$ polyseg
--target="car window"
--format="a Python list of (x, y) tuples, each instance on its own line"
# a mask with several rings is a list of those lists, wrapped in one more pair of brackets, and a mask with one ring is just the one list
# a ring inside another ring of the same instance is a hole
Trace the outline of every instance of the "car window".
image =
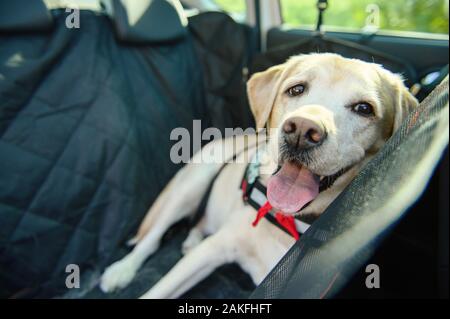
[(242, 22), (245, 18), (246, 10), (246, 5), (245, 0), (213, 0), (218, 6), (219, 7), (224, 11), (225, 11), (236, 19), (238, 20), (242, 20)]
[(223, 11), (234, 18), (236, 20), (241, 21), (245, 21), (246, 13), (246, 0), (181, 0), (181, 1), (185, 8), (185, 10), (197, 10), (201, 12), (210, 11)]
[[(333, 0), (328, 0), (328, 8), (324, 14), (324, 29), (341, 28), (349, 30), (360, 30), (375, 31), (379, 29), (397, 31), (405, 31), (448, 34), (449, 23), (448, 14), (448, 0)], [(317, 0), (281, 0), (282, 14), (284, 23), (293, 26), (315, 27), (317, 19)]]

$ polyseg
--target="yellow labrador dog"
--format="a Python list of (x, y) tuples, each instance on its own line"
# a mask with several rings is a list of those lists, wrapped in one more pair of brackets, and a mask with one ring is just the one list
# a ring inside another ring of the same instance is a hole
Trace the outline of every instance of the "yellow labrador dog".
[[(151, 207), (134, 240), (137, 245), (126, 257), (107, 268), (101, 279), (100, 286), (103, 291), (108, 292), (124, 287), (131, 281), (146, 258), (157, 250), (164, 232), (175, 222), (195, 212), (212, 179), (221, 171), (214, 183), (203, 217), (191, 231), (183, 245), (184, 257), (154, 286), (142, 298), (176, 298), (201, 281), (220, 265), (236, 261), (258, 285), (295, 242), (295, 238), (265, 218), (261, 219), (256, 227), (252, 226), (258, 211), (244, 201), (240, 186), (248, 165), (245, 156), (257, 152), (261, 163), (258, 167), (260, 183), (267, 186), (267, 198), (273, 208), (284, 216), (318, 217), (351, 181), (366, 162), (370, 160), (399, 126), (407, 113), (417, 105), (417, 100), (409, 93), (401, 78), (378, 65), (354, 59), (347, 59), (335, 54), (313, 54), (292, 57), (285, 63), (253, 75), (248, 83), (249, 100), (258, 128), (268, 126), (272, 128), (270, 138), (266, 144), (254, 148), (236, 149), (236, 145), (245, 145), (230, 138), (209, 143), (200, 153), (233, 152), (238, 153), (236, 162), (225, 166), (210, 160), (202, 164), (190, 163), (178, 172)], [(330, 187), (320, 190), (321, 181), (331, 176), (335, 179)], [(250, 137), (249, 145), (255, 137)]]

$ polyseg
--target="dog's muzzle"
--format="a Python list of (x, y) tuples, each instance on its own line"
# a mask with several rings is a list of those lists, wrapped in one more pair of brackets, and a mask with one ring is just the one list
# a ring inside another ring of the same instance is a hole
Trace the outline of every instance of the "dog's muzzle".
[(286, 143), (291, 149), (296, 150), (305, 150), (313, 148), (318, 146), (322, 144), (327, 137), (327, 133), (324, 127), (321, 123), (302, 117), (297, 116), (289, 118), (283, 123), (282, 128), (282, 132), (284, 139)]

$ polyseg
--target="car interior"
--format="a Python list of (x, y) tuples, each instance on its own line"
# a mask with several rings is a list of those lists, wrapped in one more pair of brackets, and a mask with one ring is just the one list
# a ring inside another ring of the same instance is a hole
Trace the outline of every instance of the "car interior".
[[(203, 128), (255, 127), (246, 95), (246, 83), (252, 74), (285, 61), (293, 55), (315, 52), (334, 52), (346, 57), (377, 63), (402, 76), (420, 104), (380, 152), (294, 246), (258, 287), (254, 286), (250, 277), (235, 264), (224, 265), (182, 297), (191, 298), (448, 298), (448, 49), (448, 1), (433, 1), (443, 17), (432, 26), (446, 22), (447, 32), (413, 29), (389, 30), (377, 25), (377, 9), (383, 13), (399, 1), (371, 1), (380, 6), (366, 6), (370, 1), (357, 2), (351, 11), (364, 22), (359, 28), (346, 28), (345, 19), (332, 11), (340, 8), (337, 0), (219, 0), (85, 0), (81, 1), (37, 0), (0, 1), (0, 298), (137, 298), (155, 284), (181, 257), (181, 244), (187, 235), (191, 221), (183, 219), (168, 231), (159, 250), (148, 259), (128, 287), (110, 294), (102, 293), (97, 284), (104, 268), (125, 255), (130, 249), (127, 244), (153, 201), (182, 164), (174, 164), (167, 158), (174, 141), (168, 137), (175, 127), (184, 127), (193, 132), (193, 120), (201, 120)], [(367, 289), (364, 283), (369, 263), (378, 265), (383, 273), (381, 289)], [(67, 265), (80, 265), (82, 287), (68, 290), (65, 283)], [(299, 4), (308, 9), (306, 23), (288, 21)], [(342, 21), (342, 26), (333, 26), (326, 21)], [(414, 0), (420, 10), (425, 0)], [(325, 245), (332, 238), (334, 245)]]

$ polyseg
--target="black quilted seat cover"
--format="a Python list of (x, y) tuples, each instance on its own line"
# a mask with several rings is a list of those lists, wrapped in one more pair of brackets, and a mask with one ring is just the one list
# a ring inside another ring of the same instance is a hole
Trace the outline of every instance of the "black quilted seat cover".
[[(171, 145), (176, 142), (169, 139), (171, 130), (176, 127), (191, 128), (193, 119), (200, 119), (204, 128), (211, 125), (211, 107), (218, 114), (228, 114), (213, 121), (224, 126), (237, 121), (250, 123), (248, 109), (234, 102), (245, 101), (245, 96), (231, 98), (223, 95), (234, 88), (245, 95), (242, 68), (247, 59), (246, 46), (234, 46), (232, 39), (248, 36), (248, 31), (221, 13), (195, 17), (189, 22), (196, 31), (176, 42), (146, 45), (125, 44), (118, 42), (108, 17), (82, 11), (80, 29), (69, 29), (64, 26), (65, 14), (55, 12), (55, 26), (50, 33), (0, 34), (0, 296), (11, 297), (55, 296), (66, 293), (64, 283), (66, 265), (73, 263), (80, 265), (83, 279), (99, 273), (101, 269), (125, 253), (125, 243), (136, 229), (151, 203), (180, 166), (172, 163), (169, 157)], [(215, 38), (222, 43), (206, 53), (198, 23), (207, 23), (211, 32), (225, 25), (235, 33), (226, 44), (223, 33)], [(175, 261), (180, 257), (176, 240), (173, 249), (168, 251), (167, 259)], [(168, 269), (158, 268), (159, 272), (145, 282), (148, 287)], [(80, 297), (90, 288), (83, 281)], [(226, 60), (220, 50), (231, 52)], [(232, 112), (233, 104), (242, 111)], [(205, 87), (206, 74), (211, 76)], [(181, 229), (176, 235), (186, 236)], [(207, 107), (206, 100), (215, 101)], [(213, 92), (218, 86), (223, 92)], [(136, 296), (130, 293), (121, 297)]]

